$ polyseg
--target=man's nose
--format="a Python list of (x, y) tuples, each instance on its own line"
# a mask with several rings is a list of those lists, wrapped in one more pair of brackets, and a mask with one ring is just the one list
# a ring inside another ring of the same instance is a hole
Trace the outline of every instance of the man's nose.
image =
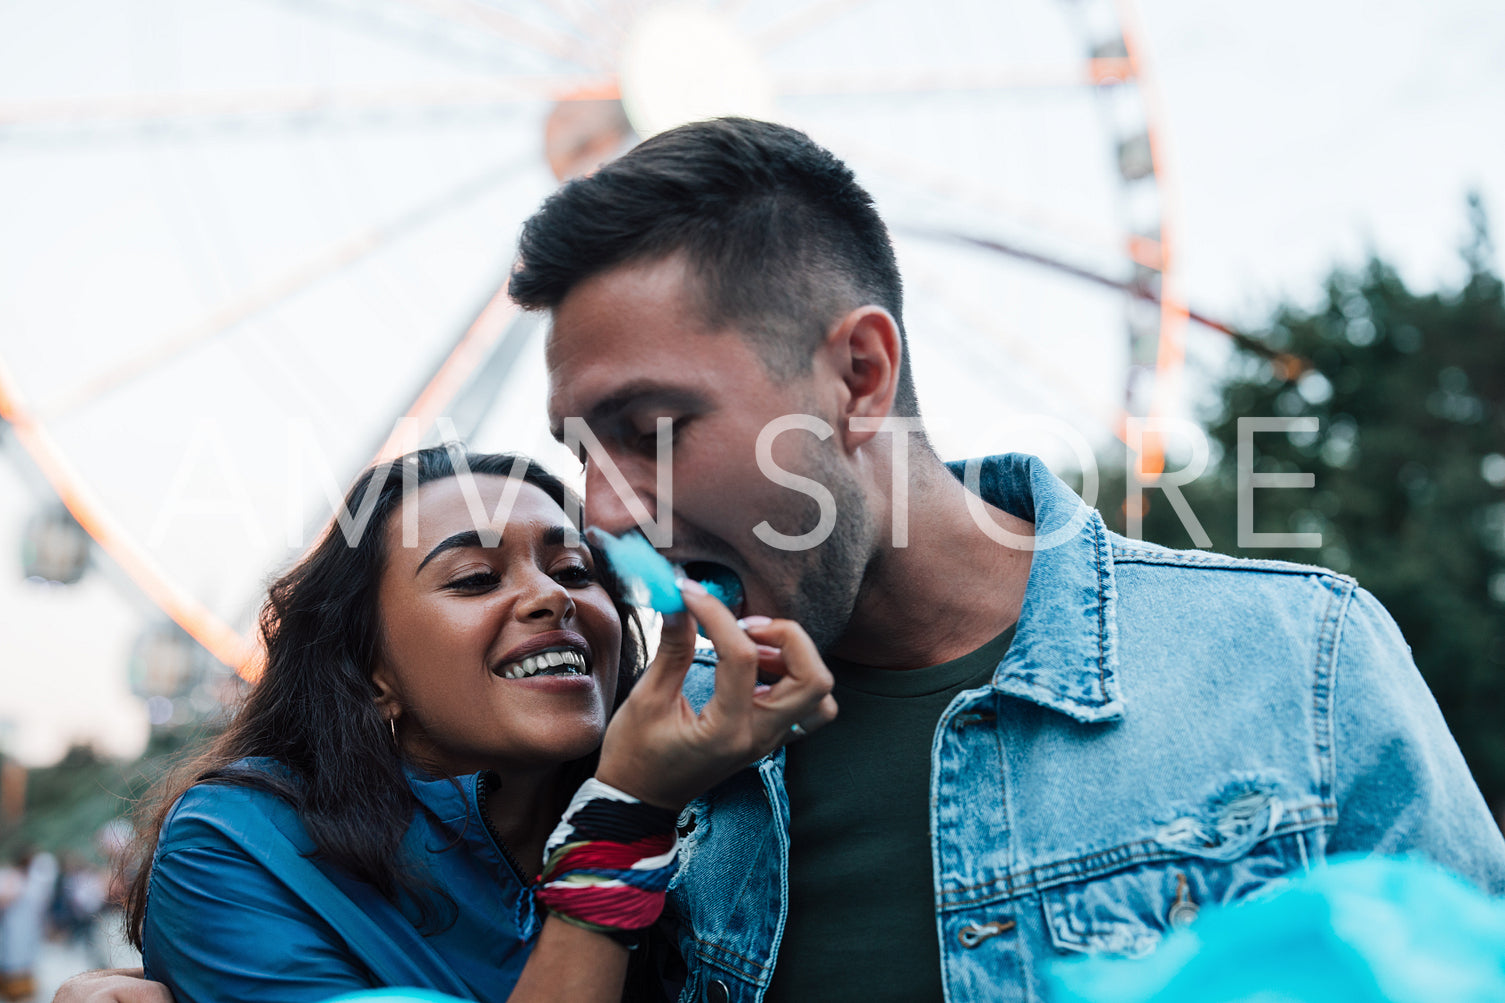
[(650, 522), (657, 520), (657, 501), (653, 491), (645, 488), (644, 479), (632, 477), (632, 471), (619, 469), (620, 478), (609, 478), (599, 463), (591, 462), (586, 465), (585, 474), (584, 512), (586, 525), (598, 527), (616, 536), (639, 529), (639, 521), (628, 498), (635, 497)]

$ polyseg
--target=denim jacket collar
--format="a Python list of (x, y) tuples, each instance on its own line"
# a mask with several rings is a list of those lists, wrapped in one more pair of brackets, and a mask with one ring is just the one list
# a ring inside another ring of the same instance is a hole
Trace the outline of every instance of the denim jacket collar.
[(1109, 535), (1100, 515), (1088, 506), (1038, 458), (1020, 453), (949, 463), (952, 473), (989, 503), (1034, 524), (1036, 545), (1014, 640), (991, 682), (995, 691), (1027, 700), (1085, 722), (1112, 721), (1124, 715), (1117, 677), (1116, 596)]

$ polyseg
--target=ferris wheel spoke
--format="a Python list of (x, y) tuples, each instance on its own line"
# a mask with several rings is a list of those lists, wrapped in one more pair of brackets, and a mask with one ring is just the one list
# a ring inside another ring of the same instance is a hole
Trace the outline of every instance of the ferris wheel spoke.
[(393, 2), (375, 3), (368, 0), (262, 0), (277, 6), (295, 5), (299, 9), (325, 19), (339, 19), (339, 23), (384, 40), (394, 42), (408, 49), (444, 59), (450, 67), (458, 61), (484, 67), (487, 72), (495, 71), (502, 52), (495, 47), (493, 36), (475, 37), (464, 35), (457, 37), (450, 22), (429, 18), (429, 24), (415, 24), (411, 16), (393, 16)]
[[(626, 24), (616, 10), (583, 0), (543, 0), (544, 5), (570, 24), (573, 30), (591, 43), (592, 47), (599, 51), (615, 51), (626, 31)], [(605, 65), (605, 59), (597, 59), (599, 65)]]
[[(959, 242), (1062, 272), (1088, 283), (1120, 292), (1155, 304), (1180, 323), (1189, 321), (1229, 337), (1242, 348), (1275, 362), (1283, 372), (1300, 372), (1305, 364), (1300, 358), (1280, 351), (1216, 318), (1191, 308), (1173, 291), (1158, 292), (1140, 283), (1120, 280), (1059, 259), (992, 239), (954, 232), (914, 227), (895, 227), (899, 232), (918, 237)], [(1178, 354), (1168, 365), (1157, 360), (1157, 369), (1167, 373), (1179, 367), (1182, 357)]]
[(1051, 211), (1019, 199), (1009, 198), (999, 187), (888, 149), (843, 130), (810, 121), (810, 128), (824, 139), (867, 166), (897, 181), (920, 188), (937, 197), (998, 213), (1032, 229), (1082, 247), (1124, 255), (1147, 268), (1158, 269), (1158, 243), (1153, 238), (1131, 235), (1107, 228), (1088, 219)]
[(260, 669), (259, 647), (254, 638), (242, 636), (202, 603), (174, 582), (147, 550), (135, 542), (69, 460), (41, 419), (29, 410), (11, 374), (0, 359), (0, 422), (8, 423), (10, 431), (44, 475), (75, 520), (125, 572), (144, 594), (221, 662), (253, 681)]
[(487, 359), (493, 348), (518, 314), (518, 309), (507, 294), (508, 280), (504, 277), (473, 321), (469, 324), (401, 417), (399, 422), (377, 451), (374, 462), (387, 462), (418, 448), (429, 430), (466, 386), (471, 376)]
[(251, 318), (268, 311), (293, 296), (334, 275), (389, 244), (485, 194), (535, 163), (530, 155), (489, 170), (454, 187), (386, 223), (358, 231), (287, 272), (230, 300), (204, 317), (150, 349), (93, 380), (43, 410), (48, 420), (56, 420), (94, 403), (102, 397), (144, 377), (164, 365)]
[(1113, 430), (1118, 423), (1116, 410), (1112, 415), (1103, 414), (1102, 400), (1090, 398), (1079, 389), (1078, 373), (1040, 350), (1041, 340), (1007, 330), (997, 322), (996, 304), (983, 305), (969, 289), (965, 290), (938, 269), (910, 264), (909, 271), (920, 287), (936, 291), (947, 310), (970, 330), (981, 334), (1006, 349), (1008, 361), (1020, 361), (1027, 365), (1032, 378), (1037, 378), (1049, 394), (1071, 404), (1078, 413), (1089, 416), (1094, 423)]
[(867, 4), (872, 0), (825, 0), (797, 12), (758, 33), (754, 38), (755, 45), (763, 52), (771, 51), (828, 22)]
[(653, 5), (658, 0), (613, 0), (612, 9), (618, 19), (618, 23), (625, 25), (632, 25), (646, 9)]
[(560, 62), (593, 71), (605, 69), (599, 62), (591, 58), (585, 36), (562, 35), (517, 17), (499, 8), (473, 0), (401, 0), (406, 4), (421, 9), (434, 16), (486, 31), (511, 43), (540, 52)]
[(194, 128), (237, 127), (247, 124), (306, 125), (310, 117), (349, 115), (387, 116), (393, 113), (442, 109), (519, 110), (559, 94), (597, 86), (611, 78), (588, 75), (562, 75), (481, 79), (449, 84), (387, 88), (303, 88), (209, 94), (131, 94), (85, 99), (48, 99), (0, 104), (0, 136), (31, 128), (61, 127), (87, 131), (90, 127), (180, 125)]
[(844, 96), (875, 97), (894, 95), (926, 96), (938, 93), (967, 92), (983, 93), (1035, 89), (1093, 87), (1133, 80), (1134, 67), (1130, 59), (1093, 59), (1085, 63), (998, 67), (958, 67), (903, 69), (862, 72), (850, 71), (776, 74), (773, 78), (777, 94), (788, 97)]

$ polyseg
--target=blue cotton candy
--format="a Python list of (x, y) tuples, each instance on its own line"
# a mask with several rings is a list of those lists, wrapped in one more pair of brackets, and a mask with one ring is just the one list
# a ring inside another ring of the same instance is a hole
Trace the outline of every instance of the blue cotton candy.
[(1096, 958), (1054, 966), (1052, 1003), (1436, 1003), (1496, 1003), (1505, 998), (1505, 902), (1494, 900), (1428, 862), (1412, 858), (1349, 857), (1301, 878), (1268, 897), (1226, 908), (1206, 910), (1191, 928), (1170, 933), (1155, 954), (1136, 960)]
[[(691, 576), (701, 583), (710, 594), (730, 609), (735, 610), (744, 598), (744, 592), (739, 578), (729, 569), (712, 566), (704, 566), (704, 570), (698, 570)], [(703, 567), (696, 564), (697, 569)]]
[(734, 590), (714, 580), (701, 580), (701, 583), (713, 597), (729, 607), (734, 604)]
[(329, 998), (323, 1003), (466, 1003), (457, 995), (451, 995), (446, 992), (434, 992), (429, 989), (361, 989), (361, 992), (349, 992)]
[(636, 533), (615, 537), (597, 529), (590, 532), (591, 540), (604, 551), (613, 569), (635, 593), (632, 598), (637, 605), (650, 607), (663, 615), (685, 611), (685, 607), (676, 582), (678, 577), (672, 564), (657, 551), (646, 538)]

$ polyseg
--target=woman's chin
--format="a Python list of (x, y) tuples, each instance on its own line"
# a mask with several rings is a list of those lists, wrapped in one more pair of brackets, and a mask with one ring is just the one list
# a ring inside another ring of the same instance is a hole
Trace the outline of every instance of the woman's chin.
[(542, 734), (538, 734), (527, 757), (536, 766), (555, 764), (561, 765), (583, 759), (599, 751), (605, 732), (604, 721), (597, 726), (589, 722), (580, 721), (568, 722), (562, 721)]

